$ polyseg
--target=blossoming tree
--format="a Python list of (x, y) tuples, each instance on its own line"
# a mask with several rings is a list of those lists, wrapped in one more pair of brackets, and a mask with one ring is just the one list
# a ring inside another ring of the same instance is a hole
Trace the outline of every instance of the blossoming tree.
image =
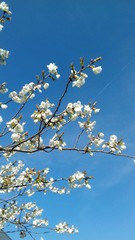
[[(0, 219), (0, 229), (6, 229), (5, 231), (9, 232), (7, 227), (12, 227), (12, 232), (18, 232), (21, 239), (29, 235), (34, 239), (34, 230), (38, 228), (44, 232), (54, 231), (58, 233), (74, 233), (79, 231), (74, 226), (70, 226), (65, 222), (58, 223), (54, 226), (50, 226), (47, 218), (41, 218), (43, 209), (39, 208), (33, 201), (27, 201), (27, 195), (29, 198), (38, 192), (46, 195), (50, 192), (61, 194), (69, 194), (71, 189), (85, 187), (91, 190), (90, 180), (94, 177), (87, 175), (87, 171), (77, 171), (73, 175), (56, 179), (52, 177), (48, 177), (49, 169), (47, 168), (39, 170), (32, 168), (25, 167), (22, 160), (15, 160), (14, 156), (18, 153), (33, 154), (37, 152), (43, 152), (46, 154), (55, 151), (73, 151), (82, 154), (92, 156), (97, 153), (108, 154), (125, 157), (134, 158), (121, 152), (126, 148), (125, 143), (115, 135), (111, 135), (109, 140), (104, 140), (104, 133), (100, 132), (94, 135), (94, 130), (96, 125), (96, 121), (92, 121), (92, 116), (100, 111), (96, 106), (96, 103), (86, 103), (84, 106), (79, 100), (76, 102), (69, 102), (65, 108), (63, 105), (63, 101), (66, 95), (69, 90), (69, 86), (80, 88), (88, 77), (86, 70), (95, 74), (100, 74), (102, 70), (102, 66), (97, 66), (97, 62), (101, 61), (101, 56), (95, 59), (91, 59), (88, 65), (85, 65), (83, 57), (80, 60), (80, 69), (76, 70), (75, 66), (71, 63), (71, 70), (63, 92), (59, 98), (57, 103), (52, 103), (48, 98), (44, 99), (44, 93), (49, 87), (49, 78), (53, 81), (59, 79), (58, 67), (53, 63), (48, 64), (46, 72), (42, 71), (40, 76), (36, 76), (36, 81), (25, 84), (19, 92), (13, 91), (9, 93), (5, 82), (0, 84), (0, 94), (8, 94), (6, 102), (0, 102), (1, 111), (6, 110), (8, 115), (9, 104), (16, 103), (18, 108), (16, 112), (13, 113), (12, 118), (5, 122), (1, 113), (0, 118), (1, 127), (0, 136), (4, 140), (2, 145), (2, 139), (0, 147), (1, 158), (5, 158), (5, 164), (0, 167)], [(73, 146), (66, 144), (66, 134), (64, 134), (64, 127), (68, 127), (73, 121), (81, 129), (75, 140)], [(22, 110), (24, 111), (26, 105), (36, 97), (37, 92), (41, 93), (43, 98), (40, 104), (35, 105), (35, 111), (30, 113), (26, 120), (23, 117)], [(4, 23), (10, 20), (11, 11), (5, 2), (0, 2), (1, 15), (0, 22), (0, 31), (2, 31)], [(4, 66), (9, 55), (9, 51), (0, 49), (0, 64)], [(27, 128), (27, 123), (29, 117), (33, 120), (34, 129), (31, 135)], [(44, 140), (47, 133), (49, 136), (49, 141)], [(79, 144), (83, 136), (85, 144)], [(4, 143), (8, 139), (7, 144)], [(20, 198), (24, 200), (19, 201)]]

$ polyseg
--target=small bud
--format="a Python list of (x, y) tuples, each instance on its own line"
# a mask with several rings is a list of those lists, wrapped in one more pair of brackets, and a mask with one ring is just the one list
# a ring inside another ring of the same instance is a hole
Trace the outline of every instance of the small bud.
[(80, 58), (80, 64), (83, 69), (84, 67), (84, 58), (82, 58), (84, 57)]
[(44, 70), (43, 69), (42, 72), (42, 76), (44, 80), (45, 74)]

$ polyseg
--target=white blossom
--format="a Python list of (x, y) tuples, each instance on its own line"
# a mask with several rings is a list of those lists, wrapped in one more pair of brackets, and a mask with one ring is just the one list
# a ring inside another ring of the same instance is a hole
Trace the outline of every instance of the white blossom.
[(71, 176), (71, 181), (80, 180), (82, 180), (84, 178), (85, 174), (84, 172), (77, 171), (76, 173)]
[(2, 23), (1, 25), (0, 23), (0, 31), (2, 31), (3, 27)]
[(79, 121), (78, 123), (81, 129), (82, 128), (84, 127), (87, 133), (88, 132), (93, 130), (95, 125), (96, 125), (96, 121), (91, 122), (89, 121), (85, 122), (81, 122)]
[(35, 227), (44, 226), (42, 225), (48, 226), (48, 220), (46, 219), (36, 219), (34, 220), (33, 221), (34, 228)]
[(68, 103), (67, 108), (66, 106), (66, 110), (68, 113), (72, 113), (73, 109), (73, 104), (72, 103)]
[(0, 123), (4, 122), (3, 121), (3, 119), (1, 115), (0, 117)]
[(99, 108), (94, 108), (94, 113), (97, 113), (101, 110)]
[(24, 96), (32, 90), (33, 90), (33, 88), (35, 84), (32, 82), (28, 83), (30, 84), (25, 84), (19, 93), (20, 94), (18, 95), (23, 97)]
[(51, 64), (47, 65), (47, 67), (50, 73), (55, 74), (57, 73), (57, 69), (58, 67), (54, 64), (56, 63), (49, 63)]
[(8, 14), (11, 14), (11, 11), (9, 11), (8, 3), (7, 5), (4, 1), (0, 3), (0, 9)]
[(92, 112), (92, 110), (90, 106), (88, 105), (84, 105), (84, 113), (89, 115), (90, 116)]
[(18, 133), (14, 133), (11, 135), (12, 141), (17, 142), (20, 140), (20, 134)]
[(60, 78), (60, 74), (56, 73), (56, 78), (59, 79)]
[(45, 90), (49, 87), (49, 83), (44, 83), (44, 85), (43, 85)]
[(78, 123), (81, 129), (82, 128), (83, 128), (85, 124), (83, 121), (83, 123), (79, 121), (78, 122)]
[(11, 128), (8, 130), (10, 130), (15, 127), (18, 123), (18, 120), (15, 118), (12, 119), (12, 120), (6, 123), (8, 128)]
[(56, 78), (59, 78), (60, 77), (60, 73), (59, 75), (57, 71), (58, 67), (54, 64), (56, 63), (51, 63), (48, 65), (47, 66), (49, 73), (56, 75)]
[(41, 236), (40, 240), (44, 240), (43, 236), (42, 238)]
[(126, 148), (126, 146), (124, 142), (123, 141), (120, 145), (120, 149), (123, 150), (127, 149)]
[(49, 145), (50, 147), (55, 148), (56, 147), (60, 150), (62, 150), (63, 147), (67, 145), (66, 144), (60, 137), (59, 139), (59, 135), (55, 134), (51, 140), (50, 138)]
[(84, 73), (80, 73), (80, 76), (76, 75), (74, 75), (75, 80), (74, 81), (73, 80), (72, 87), (76, 87), (74, 86), (79, 87), (80, 87), (84, 85), (85, 84), (85, 80), (88, 76), (88, 75)]
[(6, 93), (8, 92), (8, 89), (6, 87), (6, 83), (4, 81), (1, 85), (0, 83), (0, 93), (3, 93), (1, 94)]
[(34, 195), (35, 191), (31, 189), (30, 189), (25, 192), (29, 197), (33, 195)]
[(74, 103), (73, 108), (74, 106), (74, 110), (77, 114), (78, 115), (82, 113), (82, 110), (83, 106), (80, 101), (77, 101), (77, 103)]
[(3, 109), (7, 109), (7, 105), (5, 104), (1, 104), (0, 107)]
[(10, 57), (9, 56), (9, 51), (2, 49), (0, 49), (0, 64), (5, 65), (6, 63), (6, 58)]
[(56, 225), (56, 229), (55, 229), (57, 233), (67, 233), (72, 234), (70, 233), (78, 232), (78, 229), (77, 229), (72, 225), (70, 228), (66, 222), (62, 222)]
[(20, 133), (24, 131), (23, 125), (24, 127), (25, 123), (20, 124), (19, 122), (14, 128), (13, 131), (17, 133)]
[(103, 138), (104, 137), (104, 133), (101, 132), (97, 135), (99, 135), (99, 137)]
[(92, 70), (95, 75), (100, 74), (102, 70), (102, 67), (100, 66), (96, 67), (93, 67)]

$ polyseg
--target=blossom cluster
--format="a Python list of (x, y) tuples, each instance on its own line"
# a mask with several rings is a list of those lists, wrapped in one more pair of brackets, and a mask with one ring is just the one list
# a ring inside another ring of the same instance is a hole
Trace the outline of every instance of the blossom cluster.
[[(79, 101), (78, 101), (74, 103), (68, 103), (67, 107), (66, 107), (64, 115), (68, 116), (70, 119), (71, 120), (75, 120), (80, 117), (82, 118), (86, 118), (90, 119), (92, 114), (92, 112), (96, 113), (100, 111), (98, 108), (97, 109), (94, 103), (93, 106), (90, 106), (90, 104), (84, 105)], [(78, 123), (81, 128), (83, 127), (87, 128), (86, 124), (79, 121)], [(94, 123), (93, 125), (95, 125)]]
[(0, 10), (1, 10), (6, 13), (10, 15), (11, 14), (11, 10), (10, 12), (8, 4), (3, 1), (3, 2), (0, 3)]
[[(8, 4), (3, 1), (3, 2), (0, 3), (0, 9), (3, 13), (3, 15), (0, 19), (0, 22), (4, 23), (6, 19), (7, 20), (10, 20), (10, 18), (6, 16), (11, 15), (11, 10), (10, 12)], [(0, 32), (3, 28), (3, 26), (1, 23), (0, 26)]]
[(111, 135), (109, 141), (103, 144), (102, 148), (104, 149), (106, 148), (110, 150), (112, 152), (117, 152), (119, 154), (123, 151), (121, 150), (125, 150), (126, 148), (126, 146), (122, 139), (119, 140), (117, 136), (115, 135)]
[(84, 186), (89, 189), (91, 189), (91, 187), (89, 183), (89, 179), (93, 177), (90, 177), (86, 176), (86, 172), (85, 171), (83, 172), (77, 171), (76, 173), (71, 176), (68, 180), (70, 185), (70, 187), (75, 188), (79, 188)]
[(104, 142), (106, 140), (103, 139), (104, 135), (101, 131), (100, 134), (99, 132), (97, 136), (95, 136), (90, 133), (88, 136), (90, 140), (90, 145), (95, 144), (96, 148), (97, 147), (101, 146)]
[(33, 82), (31, 82), (29, 83), (24, 85), (18, 94), (16, 91), (11, 92), (9, 95), (9, 96), (14, 102), (19, 103), (23, 103), (28, 100), (28, 98), (32, 99), (35, 95), (34, 92), (37, 88), (40, 92), (41, 90), (40, 91), (41, 87), (41, 84), (38, 84), (38, 85)]
[(72, 87), (80, 87), (84, 85), (85, 83), (85, 79), (89, 76), (85, 73), (81, 72), (79, 77), (77, 74), (77, 72), (73, 72), (71, 69), (71, 75), (73, 75), (73, 78), (74, 80), (72, 84)]
[(60, 78), (60, 75), (57, 71), (58, 67), (54, 64), (56, 63), (49, 63), (51, 64), (47, 65), (48, 70), (50, 74), (55, 75), (57, 79)]
[[(12, 142), (17, 145), (13, 147), (14, 151), (7, 151), (4, 153), (4, 157), (8, 158), (12, 155), (17, 151), (22, 151), (33, 152), (38, 150), (55, 149), (62, 150), (66, 147), (66, 143), (63, 139), (64, 132), (59, 132), (64, 125), (81, 118), (83, 120), (78, 122), (78, 126), (86, 132), (89, 140), (88, 145), (84, 146), (84, 151), (87, 149), (91, 156), (93, 154), (90, 147), (94, 144), (97, 148), (98, 147), (102, 146), (102, 149), (110, 148), (113, 153), (114, 149), (118, 151), (123, 150), (126, 148), (122, 140), (118, 141), (112, 137), (111, 137), (109, 142), (103, 143), (105, 142), (104, 138), (104, 134), (101, 132), (96, 135), (93, 134), (94, 129), (96, 124), (96, 120), (92, 121), (92, 113), (97, 113), (101, 110), (96, 107), (96, 103), (84, 105), (79, 101), (73, 103), (69, 103), (66, 107), (62, 112), (57, 114), (50, 109), (55, 106), (47, 98), (45, 101), (41, 101), (41, 103), (35, 107), (37, 108), (31, 116), (35, 123), (39, 122), (43, 125), (43, 129), (56, 129), (55, 134), (50, 139), (48, 145), (45, 146), (43, 143), (43, 140), (41, 136), (37, 134), (37, 135), (31, 138), (28, 137), (28, 132), (25, 132), (24, 129), (25, 122), (20, 123), (21, 118), (15, 118), (6, 123), (8, 128), (11, 133)], [(5, 104), (1, 104), (1, 107), (5, 108)]]
[(34, 112), (31, 116), (32, 119), (33, 117), (34, 123), (36, 123), (40, 121), (44, 121), (44, 123), (47, 123), (48, 121), (48, 117), (52, 116), (52, 112), (51, 112), (50, 108), (53, 108), (54, 106), (54, 104), (49, 102), (49, 101), (47, 98), (45, 101), (41, 101), (40, 105), (38, 107), (37, 105), (37, 110), (35, 111)]
[(62, 136), (57, 134), (56, 134), (50, 139), (49, 146), (52, 148), (57, 148), (62, 151), (62, 148), (66, 146), (66, 143), (62, 140)]
[[(53, 185), (58, 181), (63, 180), (67, 182), (69, 187), (75, 188), (75, 185), (74, 187), (72, 186), (76, 184), (77, 187), (82, 187), (84, 186), (89, 188), (87, 185), (86, 180), (88, 181), (88, 180), (92, 178), (86, 175), (88, 173), (84, 172), (80, 172), (78, 171), (69, 177), (60, 179), (59, 180), (51, 178), (47, 179), (47, 173), (48, 175), (50, 169), (46, 168), (40, 171), (36, 171), (35, 169), (31, 168), (26, 168), (25, 170), (21, 170), (24, 168), (24, 163), (20, 160), (19, 160), (12, 163), (11, 162), (4, 165), (0, 167), (0, 193), (5, 193), (5, 192), (9, 193), (14, 190), (19, 191), (25, 189), (24, 193), (28, 195), (29, 196), (33, 195), (36, 190), (39, 189), (46, 193), (46, 192), (50, 191), (52, 192), (56, 192), (59, 194), (66, 193), (66, 191), (63, 191), (63, 186), (62, 188), (56, 187)], [(83, 180), (86, 184), (84, 184), (80, 185), (80, 182), (83, 182)], [(67, 194), (69, 190), (67, 187)], [(66, 189), (65, 186), (64, 189)]]
[[(19, 227), (20, 235), (21, 238), (25, 237), (27, 232), (23, 227), (24, 225), (26, 230), (27, 229), (32, 226), (35, 228), (42, 227), (47, 227), (49, 230), (49, 223), (47, 218), (41, 218), (42, 212), (43, 214), (43, 209), (39, 208), (36, 203), (31, 201), (20, 203), (16, 200), (20, 196), (26, 196), (30, 197), (38, 191), (45, 194), (50, 191), (51, 192), (61, 194), (69, 193), (70, 188), (85, 187), (89, 189), (91, 188), (88, 182), (91, 177), (87, 176), (86, 172), (77, 172), (67, 178), (55, 179), (51, 178), (47, 178), (47, 174), (49, 173), (49, 169), (47, 168), (40, 170), (36, 170), (32, 168), (28, 168), (24, 169), (24, 163), (20, 160), (19, 160), (12, 163), (10, 162), (0, 167), (0, 193), (2, 194), (14, 192), (13, 198), (8, 198), (3, 202), (3, 207), (1, 202), (0, 215), (0, 229), (4, 228), (5, 224), (8, 222)], [(54, 230), (58, 233), (64, 233), (66, 232), (70, 234), (79, 231), (73, 226), (69, 227), (68, 223), (62, 222), (55, 226)], [(68, 183), (68, 188), (66, 185), (60, 188), (53, 185), (60, 181)]]
[(67, 234), (77, 233), (78, 231), (78, 229), (74, 227), (74, 226), (73, 224), (70, 228), (69, 226), (66, 222), (62, 222), (58, 224), (57, 223), (55, 230), (57, 233), (69, 233)]
[(3, 94), (8, 92), (8, 89), (6, 87), (6, 83), (4, 81), (1, 85), (0, 83), (0, 93), (2, 93)]
[(9, 56), (9, 51), (2, 49), (0, 49), (0, 63), (1, 65), (5, 65), (6, 64), (6, 60)]
[[(88, 75), (81, 70), (82, 71), (77, 72), (75, 69), (73, 65), (72, 65), (70, 78), (72, 79), (72, 87), (77, 87), (79, 88), (85, 84), (85, 81), (88, 76)], [(93, 66), (89, 65), (91, 66), (87, 66), (92, 69), (93, 73), (96, 75), (101, 73), (102, 69), (102, 67), (100, 66), (97, 67)], [(83, 67), (84, 69), (84, 66)]]
[(10, 92), (9, 97), (10, 98), (15, 102), (21, 104), (26, 102), (30, 99), (33, 99), (35, 96), (35, 91), (38, 90), (38, 92), (42, 93), (42, 86), (45, 91), (49, 86), (49, 83), (48, 83), (43, 80), (40, 80), (39, 82), (39, 75), (37, 78), (37, 83), (32, 82), (25, 84), (22, 88), (18, 93), (15, 91)]

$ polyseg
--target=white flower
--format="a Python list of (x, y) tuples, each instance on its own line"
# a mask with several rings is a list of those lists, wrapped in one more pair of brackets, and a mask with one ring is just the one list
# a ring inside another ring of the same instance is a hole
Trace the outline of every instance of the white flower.
[(117, 142), (117, 136), (115, 135), (111, 135), (110, 138), (110, 142)]
[(84, 123), (83, 123), (79, 121), (78, 122), (78, 123), (81, 129), (82, 128), (84, 127)]
[(3, 2), (0, 3), (0, 9), (8, 14), (11, 14), (11, 11), (9, 11), (9, 8), (7, 4), (3, 1)]
[(96, 67), (93, 67), (92, 70), (95, 75), (96, 73), (96, 75), (101, 73), (102, 69), (102, 67), (100, 66)]
[(99, 137), (103, 138), (104, 137), (104, 133), (101, 132), (97, 135), (99, 135)]
[(94, 113), (98, 113), (100, 110), (101, 109), (95, 108), (94, 111)]
[(67, 108), (66, 106), (66, 110), (68, 113), (72, 113), (73, 108), (73, 104), (72, 103), (68, 103)]
[(60, 78), (60, 74), (57, 73), (56, 76), (57, 80), (58, 79)]
[(49, 87), (49, 83), (45, 83), (43, 87), (44, 87), (45, 90)]
[(125, 150), (126, 148), (126, 147), (125, 143), (121, 140), (120, 142), (119, 140), (119, 145), (121, 150)]
[(30, 99), (32, 99), (36, 96), (35, 95), (34, 93), (30, 95)]
[(87, 114), (91, 115), (92, 111), (92, 110), (89, 105), (84, 105), (84, 112)]
[(16, 133), (20, 132), (20, 133), (24, 131), (23, 127), (25, 124), (24, 122), (22, 125), (19, 123), (15, 126), (14, 131), (14, 132), (18, 132)]
[(43, 225), (48, 226), (48, 220), (46, 219), (36, 219), (32, 221), (34, 222), (33, 223), (34, 227), (38, 227)]
[(54, 64), (56, 63), (49, 63), (51, 64), (47, 65), (47, 67), (50, 73), (56, 75), (57, 80), (59, 77), (60, 79), (60, 73), (59, 75), (57, 71), (58, 67)]
[(8, 92), (8, 89), (6, 87), (6, 83), (4, 81), (1, 85), (0, 83), (0, 93), (3, 93), (1, 94), (6, 93)]
[(57, 147), (61, 152), (62, 150), (62, 148), (66, 146), (66, 143), (61, 139), (59, 139), (59, 137), (56, 133), (51, 140), (50, 138), (49, 144), (51, 148), (52, 146), (52, 148)]
[(72, 225), (70, 228), (66, 222), (62, 222), (58, 224), (57, 223), (55, 230), (57, 233), (65, 233), (65, 232), (70, 234), (73, 233), (78, 232), (78, 229), (77, 229)]
[(44, 171), (44, 173), (45, 175), (49, 173), (49, 168), (45, 168)]
[(74, 103), (74, 110), (78, 115), (82, 113), (82, 110), (83, 106), (80, 101), (76, 101), (78, 102)]
[(42, 238), (41, 236), (40, 240), (44, 240), (43, 236)]
[(11, 135), (12, 141), (17, 142), (20, 140), (20, 134), (16, 133), (14, 133)]
[(32, 90), (33, 90), (35, 84), (32, 82), (28, 83), (30, 84), (26, 84), (24, 85), (19, 93), (19, 96), (23, 96), (22, 97), (24, 96)]
[(11, 92), (10, 91), (9, 97), (12, 98), (16, 96), (17, 96), (17, 92), (15, 91)]
[(0, 123), (3, 122), (3, 119), (0, 115)]
[(73, 175), (72, 174), (73, 179), (78, 180), (80, 180), (84, 178), (85, 174), (85, 173), (78, 171)]
[(3, 28), (3, 25), (0, 24), (0, 32)]
[(1, 108), (4, 109), (8, 108), (7, 107), (7, 105), (5, 104), (1, 104)]
[(9, 128), (13, 128), (18, 124), (18, 120), (14, 118), (15, 119), (10, 120), (12, 121), (7, 122), (7, 127)]
[(49, 102), (49, 100), (47, 98), (45, 101), (41, 101), (40, 105), (39, 106), (41, 109), (43, 109), (41, 108), (47, 109), (51, 107), (51, 108), (54, 107), (54, 104)]
[(5, 49), (0, 49), (0, 64), (1, 64), (5, 65), (6, 63), (5, 59), (9, 57), (9, 51), (3, 50)]
[(92, 121), (94, 122), (89, 122), (87, 127), (89, 131), (92, 131), (93, 130), (95, 125), (96, 125), (96, 121)]
[(104, 139), (95, 138), (93, 142), (94, 142), (94, 143), (98, 148), (104, 141)]
[(51, 74), (57, 74), (57, 69), (58, 67), (54, 64), (56, 63), (51, 63), (48, 65), (47, 66), (48, 69)]
[(124, 143), (120, 145), (121, 150), (125, 150), (126, 148), (126, 147), (125, 143)]
[(72, 87), (76, 87), (74, 86), (79, 87), (80, 87), (85, 84), (85, 79), (89, 76), (87, 74), (83, 73), (81, 73), (79, 78), (76, 74), (75, 76), (75, 80), (73, 82)]
[(35, 193), (34, 190), (30, 189), (26, 191), (26, 193), (29, 197), (33, 195)]
[(85, 186), (87, 187), (85, 188), (91, 189), (91, 185), (87, 183)]
[(29, 202), (27, 203), (22, 204), (22, 207), (25, 209), (29, 210), (35, 207), (35, 203)]

